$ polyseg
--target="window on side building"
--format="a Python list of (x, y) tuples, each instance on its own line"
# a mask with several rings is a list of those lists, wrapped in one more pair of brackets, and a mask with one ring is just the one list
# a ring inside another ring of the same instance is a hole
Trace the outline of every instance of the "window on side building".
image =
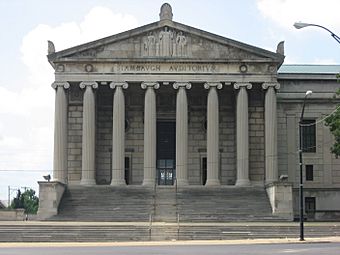
[(303, 120), (301, 124), (302, 124), (302, 147), (302, 151), (305, 152), (316, 152), (316, 124), (315, 120)]
[(312, 181), (314, 180), (313, 165), (305, 165), (306, 175), (306, 181)]

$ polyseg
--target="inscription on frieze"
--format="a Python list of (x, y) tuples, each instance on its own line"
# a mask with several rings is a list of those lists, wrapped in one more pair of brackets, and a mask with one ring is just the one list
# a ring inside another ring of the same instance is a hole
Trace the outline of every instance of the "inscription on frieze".
[(164, 64), (158, 63), (160, 64), (115, 64), (112, 69), (112, 72), (119, 73), (217, 73), (220, 71), (218, 66), (214, 64)]

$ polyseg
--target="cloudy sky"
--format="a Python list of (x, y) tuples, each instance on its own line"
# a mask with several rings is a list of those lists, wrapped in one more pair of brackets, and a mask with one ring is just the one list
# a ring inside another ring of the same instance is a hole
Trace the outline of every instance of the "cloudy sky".
[[(54, 102), (54, 92), (50, 85), (53, 81), (53, 70), (47, 62), (47, 40), (53, 40), (57, 51), (83, 43), (111, 35), (159, 20), (159, 7), (166, 1), (154, 0), (5, 0), (0, 0), (0, 22), (1, 40), (0, 83), (0, 199), (7, 199), (7, 191), (9, 184), (12, 188), (31, 187), (38, 190), (37, 181), (42, 179), (42, 175), (52, 173)], [(297, 31), (292, 25), (296, 20), (324, 25), (340, 36), (340, 0), (208, 0), (168, 0), (173, 9), (175, 21), (259, 47), (274, 51), (278, 42), (285, 40), (286, 64), (298, 63), (307, 64), (340, 64), (340, 46), (326, 31), (316, 28), (305, 28)]]

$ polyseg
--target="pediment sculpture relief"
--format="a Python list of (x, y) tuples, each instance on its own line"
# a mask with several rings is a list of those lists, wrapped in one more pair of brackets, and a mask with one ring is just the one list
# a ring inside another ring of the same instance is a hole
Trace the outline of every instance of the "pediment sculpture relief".
[(167, 27), (163, 27), (165, 28), (157, 32), (151, 32), (144, 38), (142, 50), (142, 56), (159, 57), (184, 57), (189, 55), (187, 50), (188, 44), (187, 38), (182, 31), (176, 31), (172, 30)]

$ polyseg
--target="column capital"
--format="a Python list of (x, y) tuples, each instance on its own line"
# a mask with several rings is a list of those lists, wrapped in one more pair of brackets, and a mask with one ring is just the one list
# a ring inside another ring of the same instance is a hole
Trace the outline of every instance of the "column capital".
[(241, 89), (239, 88), (245, 87), (247, 89), (251, 89), (252, 88), (252, 84), (250, 83), (234, 83), (234, 89)]
[(90, 86), (94, 89), (97, 89), (98, 87), (98, 83), (94, 81), (84, 81), (79, 84), (81, 85), (79, 85), (81, 89), (83, 89), (88, 86)]
[(206, 89), (210, 89), (210, 88), (214, 87), (218, 89), (222, 89), (223, 86), (222, 83), (216, 82), (208, 82), (204, 84), (204, 88)]
[(160, 87), (159, 83), (157, 82), (142, 82), (141, 84), (141, 88), (144, 89), (151, 88), (155, 89), (159, 89)]
[(191, 89), (192, 86), (191, 83), (187, 82), (176, 82), (173, 84), (173, 88), (176, 89), (178, 89), (182, 87), (182, 88)]
[(53, 82), (51, 86), (52, 86), (53, 89), (57, 89), (57, 87), (64, 87), (62, 88), (67, 89), (71, 86), (70, 85), (68, 82), (62, 81), (57, 81)]
[(262, 84), (262, 88), (265, 90), (269, 88), (270, 87), (272, 87), (277, 90), (280, 89), (280, 83), (276, 82), (266, 82)]
[(111, 82), (110, 84), (110, 88), (113, 89), (117, 88), (115, 87), (120, 87), (124, 89), (127, 89), (128, 87), (128, 83), (126, 82)]

